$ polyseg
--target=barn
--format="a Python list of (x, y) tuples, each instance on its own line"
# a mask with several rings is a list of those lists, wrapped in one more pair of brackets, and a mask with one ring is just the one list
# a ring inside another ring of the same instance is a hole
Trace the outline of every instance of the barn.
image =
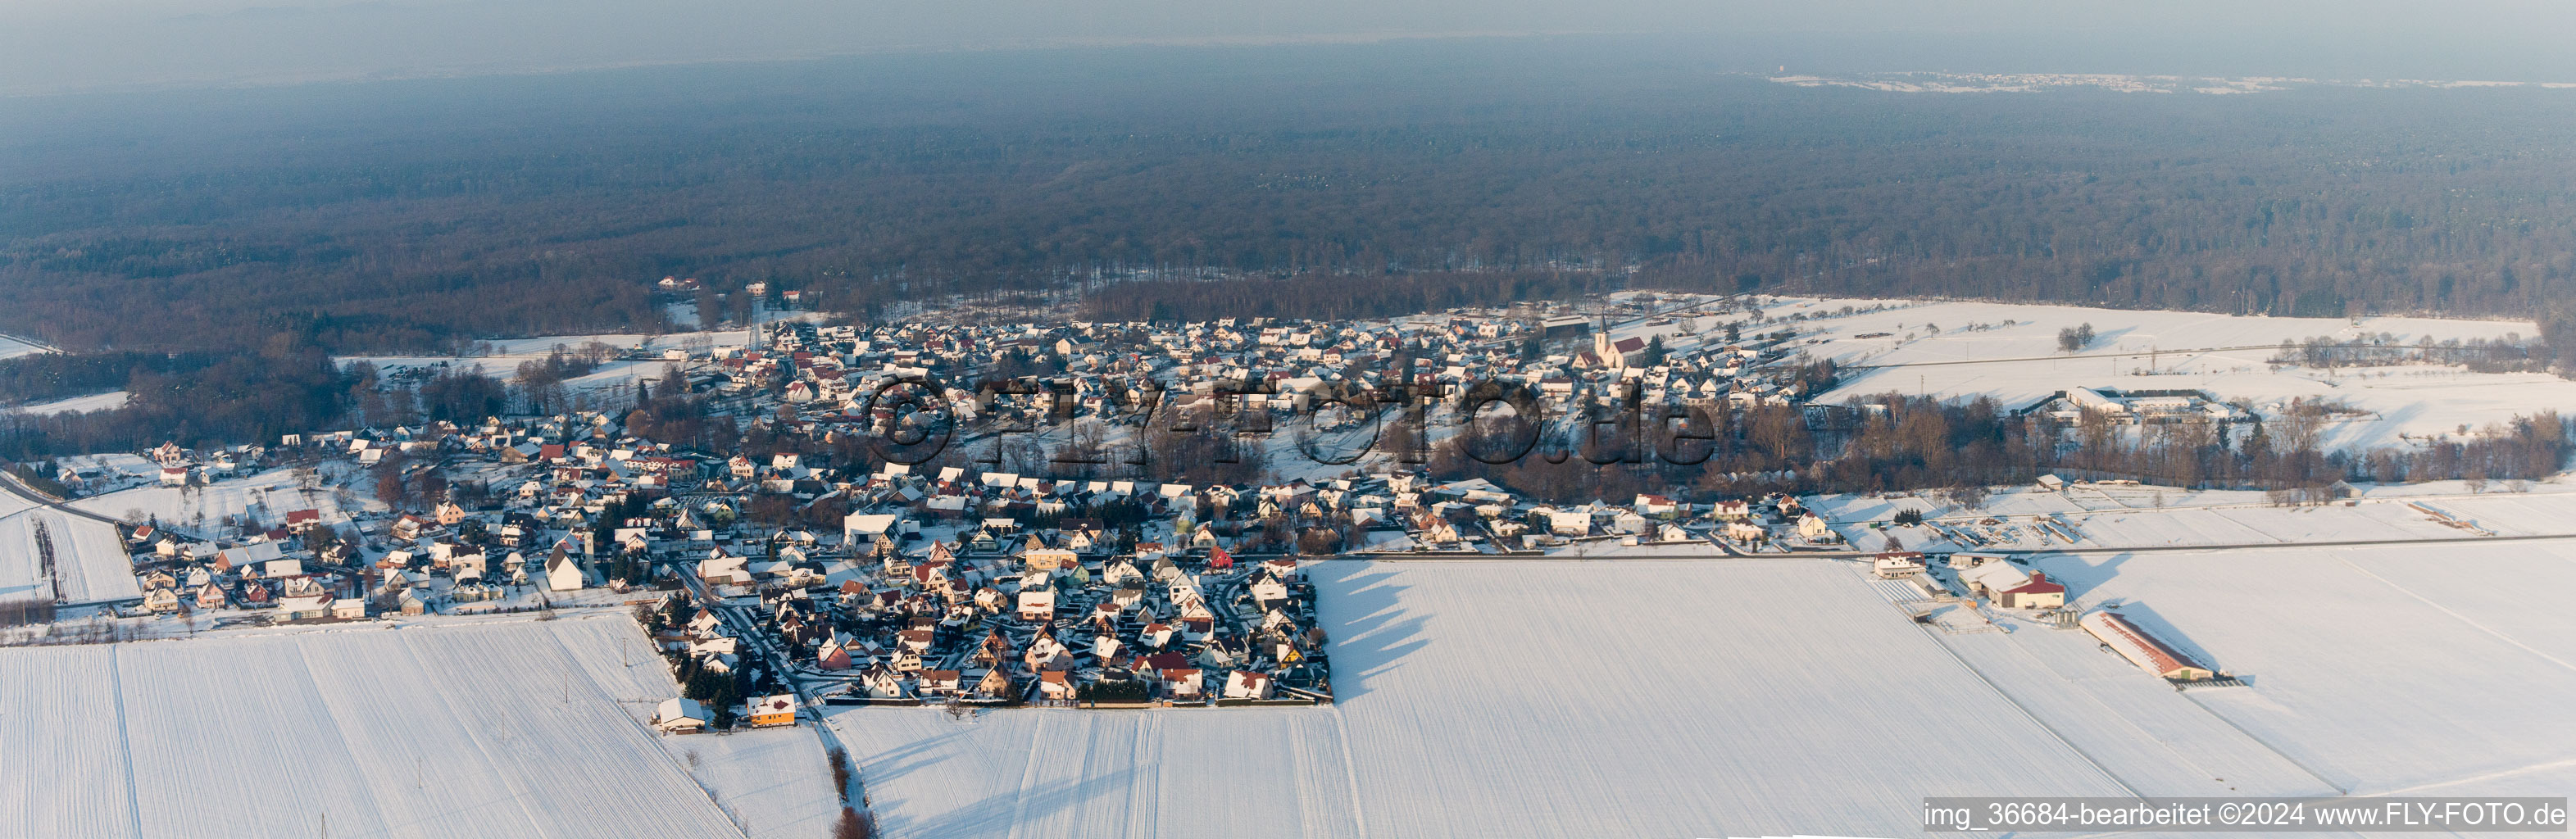
[(2172, 681), (2198, 681), (2212, 678), (2216, 675), (2212, 670), (2194, 663), (2115, 613), (2103, 611), (2087, 615), (2078, 622), (2085, 630), (2114, 651), (2147, 672)]

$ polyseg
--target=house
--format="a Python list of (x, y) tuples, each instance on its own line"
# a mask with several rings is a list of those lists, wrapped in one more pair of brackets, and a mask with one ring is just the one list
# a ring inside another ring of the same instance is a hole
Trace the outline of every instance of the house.
[(1026, 550), (1023, 558), (1030, 570), (1047, 571), (1056, 571), (1079, 566), (1079, 558), (1076, 551), (1056, 548)]
[(852, 659), (846, 646), (836, 638), (824, 643), (816, 654), (815, 663), (818, 668), (828, 671), (846, 670), (852, 666)]
[(1839, 541), (1839, 537), (1824, 518), (1812, 512), (1807, 512), (1799, 517), (1796, 525), (1799, 537), (1812, 541), (1825, 542)]
[(1887, 552), (1878, 554), (1873, 560), (1873, 574), (1880, 579), (1900, 579), (1921, 572), (1927, 567), (1921, 553), (1910, 552)]
[(1277, 579), (1265, 577), (1249, 586), (1249, 594), (1258, 608), (1266, 611), (1275, 604), (1287, 601), (1289, 593), (1287, 587)]
[(757, 728), (795, 725), (797, 720), (797, 703), (792, 693), (755, 698), (748, 701), (746, 707), (746, 716), (751, 726)]
[(364, 599), (356, 598), (340, 598), (333, 600), (330, 604), (330, 614), (332, 618), (347, 620), (367, 618), (367, 605)]
[(962, 683), (962, 673), (956, 670), (923, 670), (918, 675), (918, 693), (923, 697), (959, 694)]
[(1075, 691), (1065, 671), (1056, 670), (1039, 672), (1037, 681), (1040, 697), (1049, 700), (1068, 700), (1073, 698)]
[(998, 699), (1007, 698), (1012, 687), (1012, 683), (1007, 672), (999, 667), (987, 669), (975, 684), (973, 690), (978, 698)]
[(2063, 607), (2066, 590), (2065, 586), (2049, 580), (2044, 572), (2033, 572), (2028, 580), (2020, 585), (1998, 591), (1993, 597), (1994, 603), (2005, 608), (2050, 609)]
[(1235, 670), (1230, 672), (1221, 694), (1223, 698), (1234, 699), (1249, 699), (1258, 700), (1271, 698), (1273, 687), (1273, 680), (1269, 675), (1247, 670)]
[(297, 620), (330, 617), (333, 610), (332, 598), (325, 593), (285, 594), (277, 599), (277, 606), (283, 620)]
[(2044, 573), (2025, 575), (2021, 570), (2007, 562), (1990, 562), (1959, 572), (1959, 578), (1972, 594), (1985, 597), (1999, 607), (2040, 609), (2063, 607), (2065, 587), (2047, 579)]
[(145, 593), (144, 606), (149, 611), (163, 613), (175, 612), (180, 608), (181, 598), (174, 588), (165, 586), (153, 588)]
[(699, 561), (699, 577), (709, 584), (744, 584), (750, 581), (751, 575), (748, 569), (748, 558), (717, 555)]
[(285, 516), (284, 523), (289, 531), (298, 534), (303, 534), (321, 523), (319, 511), (315, 509), (291, 510)]
[(1549, 523), (1550, 531), (1555, 534), (1569, 536), (1581, 536), (1589, 534), (1592, 524), (1592, 517), (1589, 510), (1578, 508), (1567, 510), (1548, 510), (1544, 513)]
[(1159, 679), (1167, 696), (1176, 699), (1196, 699), (1204, 697), (1204, 689), (1202, 671), (1195, 668), (1163, 668), (1158, 671)]
[(879, 539), (890, 538), (903, 518), (902, 514), (879, 514), (852, 512), (844, 517), (844, 544), (854, 547), (869, 544)]
[(861, 672), (860, 687), (867, 696), (875, 698), (903, 698), (906, 694), (902, 674), (890, 665), (881, 662), (870, 665)]
[(2102, 611), (2086, 615), (2078, 624), (2103, 644), (2147, 672), (2172, 681), (2197, 681), (2213, 678), (2216, 674), (2208, 668), (2194, 663), (2115, 613)]
[(1041, 591), (1023, 591), (1019, 593), (1017, 612), (1019, 618), (1026, 621), (1039, 622), (1052, 621), (1056, 605), (1056, 593), (1050, 589)]
[(650, 724), (665, 733), (678, 734), (701, 732), (708, 726), (710, 718), (701, 704), (694, 700), (685, 698), (673, 698), (661, 702)]
[(587, 584), (587, 575), (579, 565), (565, 552), (558, 548), (549, 558), (545, 567), (545, 572), (548, 589), (554, 591), (567, 591), (578, 590)]

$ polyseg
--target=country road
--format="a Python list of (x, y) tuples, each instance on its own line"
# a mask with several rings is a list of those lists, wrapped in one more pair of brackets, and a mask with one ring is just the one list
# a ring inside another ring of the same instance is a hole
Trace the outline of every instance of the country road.
[(0, 469), (0, 488), (27, 500), (41, 507), (50, 508), (63, 513), (114, 525), (130, 525), (126, 521), (70, 506), (64, 501), (55, 500), (25, 485), (13, 474)]

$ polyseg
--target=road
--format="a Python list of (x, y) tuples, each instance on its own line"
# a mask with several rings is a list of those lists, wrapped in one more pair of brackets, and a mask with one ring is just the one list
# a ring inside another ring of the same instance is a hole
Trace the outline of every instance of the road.
[(41, 507), (50, 508), (66, 514), (114, 525), (130, 525), (130, 522), (70, 506), (65, 501), (55, 500), (25, 485), (13, 474), (0, 469), (0, 488), (27, 500)]

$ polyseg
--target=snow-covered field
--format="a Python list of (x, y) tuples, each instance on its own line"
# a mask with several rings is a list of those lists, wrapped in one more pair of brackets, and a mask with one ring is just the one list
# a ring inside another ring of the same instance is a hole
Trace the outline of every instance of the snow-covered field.
[(654, 701), (675, 689), (640, 634), (621, 614), (559, 621), (239, 634), (131, 644), (0, 650), (0, 689), (8, 696), (0, 734), (14, 758), (4, 764), (13, 827), (38, 836), (254, 837), (259, 836), (415, 837), (743, 836), (820, 836), (834, 801), (818, 740), (806, 729), (688, 738), (663, 738), (644, 727)]
[[(1989, 396), (2009, 407), (2023, 407), (2068, 388), (2201, 389), (2222, 400), (2247, 398), (2260, 407), (2300, 397), (2343, 401), (2370, 414), (2328, 426), (2320, 443), (2333, 448), (2400, 446), (2400, 435), (2458, 434), (2461, 424), (2473, 429), (2546, 409), (2576, 414), (2576, 382), (2538, 373), (2476, 373), (2452, 366), (2420, 365), (2318, 369), (2291, 366), (2276, 370), (2268, 363), (2282, 341), (2302, 342), (2320, 336), (2353, 342), (2388, 335), (2397, 343), (2537, 336), (2531, 321), (2374, 317), (2358, 319), (2273, 317), (2024, 304), (1855, 299), (1767, 298), (1762, 314), (1776, 319), (1802, 314), (1806, 320), (1746, 326), (1747, 335), (1791, 330), (1800, 348), (1843, 365), (1873, 367), (1849, 372), (1822, 402), (1894, 392), (1945, 397)], [(1617, 337), (1662, 335), (1677, 350), (1715, 337), (1731, 315), (1699, 319), (1700, 337), (1680, 336), (1679, 325), (1626, 324), (1613, 331)], [(2059, 351), (2059, 330), (2090, 323), (2096, 340), (2075, 354)], [(1844, 306), (1880, 310), (1838, 314)]]
[(139, 522), (155, 518), (176, 527), (214, 530), (225, 517), (247, 514), (270, 526), (281, 526), (286, 512), (305, 509), (320, 510), (324, 524), (337, 527), (348, 521), (346, 513), (339, 509), (328, 482), (318, 482), (311, 493), (304, 492), (292, 468), (282, 468), (217, 482), (201, 487), (144, 486), (75, 500), (70, 505), (104, 515)]
[(1896, 835), (1916, 830), (1920, 796), (2014, 791), (2018, 794), (2118, 795), (2120, 786), (1965, 669), (1843, 566), (1815, 560), (1723, 560), (1710, 562), (1562, 562), (1326, 563), (1312, 568), (1333, 649), (1338, 705), (1313, 709), (1197, 709), (1135, 712), (999, 710), (962, 725), (931, 709), (850, 709), (834, 715), (892, 836), (1327, 836), (1416, 837), (1528, 835), (1702, 836), (1808, 832)]
[(46, 351), (46, 348), (14, 337), (0, 335), (0, 359), (4, 359)]
[[(639, 349), (655, 352), (685, 348), (698, 341), (712, 347), (745, 347), (753, 337), (747, 328), (652, 335), (640, 334), (600, 334), (547, 336), (489, 340), (490, 354), (463, 357), (449, 356), (385, 355), (334, 357), (338, 362), (365, 360), (383, 371), (444, 365), (461, 369), (466, 368), (504, 379), (514, 376), (520, 363), (546, 358), (557, 346), (576, 351), (595, 342), (621, 351)], [(567, 386), (577, 391), (628, 385), (633, 379), (659, 377), (664, 361), (658, 359), (609, 361), (590, 374), (567, 381)], [(763, 311), (758, 315), (761, 323), (818, 319), (818, 313), (791, 310)]]
[(2549, 548), (2171, 553), (2043, 559), (2087, 603), (2118, 601), (2136, 622), (2251, 684), (2180, 692), (2101, 650), (2089, 636), (2007, 616), (1985, 631), (1950, 633), (1917, 627), (1853, 566), (1823, 560), (1335, 562), (1314, 566), (1342, 702), (1318, 709), (998, 710), (958, 723), (935, 709), (845, 708), (832, 719), (862, 765), (883, 822), (892, 836), (1356, 836), (1914, 834), (1920, 797), (1946, 795), (2307, 795), (2450, 792), (2560, 794), (2576, 781), (2576, 729), (2562, 724), (2564, 698), (2576, 694), (2576, 622), (2557, 600), (2576, 587), (2576, 544)]
[(104, 393), (73, 397), (49, 402), (30, 404), (9, 409), (32, 415), (47, 415), (65, 412), (84, 412), (117, 408), (123, 406), (129, 397), (127, 391), (120, 390)]
[[(41, 599), (83, 603), (123, 600), (142, 597), (122, 540), (113, 525), (48, 509), (32, 509), (0, 518), (0, 602), (41, 593)], [(40, 525), (53, 550), (56, 570), (51, 580), (41, 569), (37, 538)]]
[[(1807, 499), (1808, 506), (1835, 523), (1854, 547), (1881, 550), (1891, 535), (1907, 550), (2031, 550), (2250, 545), (2387, 540), (2457, 539), (2482, 536), (2576, 536), (2576, 485), (2545, 483), (2525, 485), (2520, 492), (2496, 488), (2474, 492), (2461, 481), (2362, 487), (2358, 499), (2318, 506), (2273, 507), (2260, 492), (2073, 483), (2062, 493), (2016, 488), (1990, 494), (1979, 507), (1965, 508), (1933, 494), (1822, 495)], [(1937, 528), (1872, 529), (1905, 509), (1923, 512)], [(2030, 520), (2045, 515), (2053, 525), (2044, 529)]]
[(2564, 601), (2576, 588), (2576, 545), (2551, 540), (2488, 547), (2284, 549), (2045, 558), (2038, 565), (2069, 584), (2069, 596), (2091, 604), (2119, 601), (2132, 621), (2209, 663), (2245, 676), (2250, 686), (2183, 693), (2349, 794), (2509, 793), (2505, 789), (2576, 789), (2576, 726), (2566, 725), (2567, 698), (2576, 695), (2576, 623)]

